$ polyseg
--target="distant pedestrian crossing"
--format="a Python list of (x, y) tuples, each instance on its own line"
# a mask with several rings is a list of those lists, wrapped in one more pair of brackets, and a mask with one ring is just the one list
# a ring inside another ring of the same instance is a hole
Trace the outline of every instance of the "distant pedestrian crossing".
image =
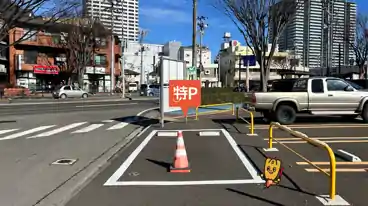
[(20, 138), (31, 139), (51, 137), (52, 136), (63, 133), (72, 134), (82, 134), (92, 132), (101, 129), (110, 131), (111, 130), (116, 130), (123, 129), (131, 123), (135, 121), (131, 120), (127, 120), (123, 122), (112, 120), (105, 120), (100, 123), (78, 122), (65, 125), (45, 125), (32, 128), (25, 129), (19, 128), (12, 128), (0, 130), (0, 141), (5, 140), (10, 140)]

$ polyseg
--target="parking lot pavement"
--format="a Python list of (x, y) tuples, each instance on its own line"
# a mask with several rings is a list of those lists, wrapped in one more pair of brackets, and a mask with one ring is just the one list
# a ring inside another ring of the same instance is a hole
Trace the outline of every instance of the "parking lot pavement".
[[(93, 205), (125, 205), (134, 206), (148, 205), (152, 206), (179, 205), (271, 205), (322, 205), (315, 196), (328, 194), (328, 179), (318, 173), (308, 173), (300, 166), (294, 166), (297, 159), (285, 150), (281, 150), (277, 153), (268, 154), (262, 150), (266, 142), (260, 137), (249, 137), (242, 133), (228, 132), (219, 125), (211, 121), (201, 120), (203, 121), (190, 121), (186, 123), (167, 123), (164, 128), (154, 125), (139, 136), (133, 144), (124, 150), (113, 160), (109, 166), (105, 169), (66, 205), (68, 206)], [(163, 130), (183, 130), (184, 138), (191, 171), (190, 173), (169, 173), (167, 169), (173, 161), (176, 142), (176, 137), (156, 136), (154, 130)], [(266, 189), (263, 182), (259, 176), (263, 170), (265, 160), (267, 156), (280, 158), (283, 162), (284, 170), (280, 184)], [(198, 131), (205, 131), (202, 129), (221, 130), (220, 136), (198, 136)], [(304, 147), (304, 144), (298, 144), (297, 147)], [(358, 197), (352, 196), (348, 201)], [(343, 192), (342, 198), (348, 195)]]

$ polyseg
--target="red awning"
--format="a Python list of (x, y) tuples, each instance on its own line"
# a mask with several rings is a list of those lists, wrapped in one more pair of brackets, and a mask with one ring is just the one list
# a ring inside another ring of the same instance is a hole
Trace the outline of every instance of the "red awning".
[(33, 67), (34, 73), (37, 74), (58, 74), (59, 72), (59, 70), (57, 66), (47, 65), (36, 65), (34, 66)]

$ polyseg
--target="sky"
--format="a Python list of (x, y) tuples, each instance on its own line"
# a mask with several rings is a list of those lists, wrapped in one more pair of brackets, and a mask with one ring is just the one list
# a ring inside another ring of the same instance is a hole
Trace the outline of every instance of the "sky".
[[(191, 45), (192, 39), (192, 0), (139, 0), (140, 8), (140, 28), (147, 30), (149, 32), (143, 41), (147, 43), (163, 44), (169, 41), (180, 41), (185, 46)], [(243, 38), (237, 29), (227, 16), (213, 6), (213, 2), (217, 0), (198, 0), (197, 16), (203, 16), (207, 17), (208, 28), (205, 31), (203, 39), (203, 45), (208, 46), (211, 50), (213, 58), (219, 50), (223, 40), (222, 38), (225, 32), (230, 32), (233, 39), (244, 42)], [(358, 13), (368, 13), (368, 0), (355, 0), (358, 6)]]

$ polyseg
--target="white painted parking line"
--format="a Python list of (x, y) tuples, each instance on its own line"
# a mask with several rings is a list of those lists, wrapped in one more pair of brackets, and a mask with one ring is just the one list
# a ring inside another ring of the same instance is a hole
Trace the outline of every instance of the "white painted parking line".
[(177, 135), (177, 132), (173, 132), (159, 131), (158, 133), (157, 131), (157, 136), (162, 137), (177, 137), (178, 133)]
[(0, 130), (0, 134), (4, 134), (8, 133), (19, 130), (20, 129), (8, 129), (6, 130)]
[[(154, 186), (177, 185), (206, 185), (229, 184), (260, 184), (265, 182), (258, 174), (255, 168), (240, 150), (237, 146), (236, 142), (226, 130), (222, 129), (219, 131), (222, 131), (238, 156), (252, 177), (252, 179), (236, 180), (214, 180), (192, 181), (119, 181), (119, 180), (134, 160), (144, 148), (148, 143), (156, 134), (158, 131), (156, 130), (152, 131), (140, 144), (129, 156), (121, 165), (104, 184), (104, 186), (126, 186), (137, 185)], [(189, 130), (192, 131), (203, 131), (198, 129), (196, 130)], [(186, 131), (185, 129), (180, 131)], [(175, 131), (174, 129), (170, 131)], [(162, 132), (163, 130), (159, 130)]]
[(27, 139), (31, 139), (35, 138), (51, 136), (56, 134), (59, 133), (69, 130), (82, 125), (88, 123), (86, 122), (80, 122), (78, 123), (74, 123), (63, 127), (46, 132), (39, 134), (35, 136), (28, 137)]
[(96, 129), (104, 125), (105, 124), (92, 124), (88, 126), (79, 130), (78, 130), (71, 133), (86, 133)]
[(200, 133), (199, 131), (199, 136), (220, 136), (220, 132), (218, 131), (201, 131)]
[(6, 140), (13, 139), (27, 135), (37, 132), (51, 128), (57, 125), (49, 125), (47, 126), (43, 126), (37, 127), (32, 129), (17, 133), (1, 138), (0, 139), (1, 140)]

